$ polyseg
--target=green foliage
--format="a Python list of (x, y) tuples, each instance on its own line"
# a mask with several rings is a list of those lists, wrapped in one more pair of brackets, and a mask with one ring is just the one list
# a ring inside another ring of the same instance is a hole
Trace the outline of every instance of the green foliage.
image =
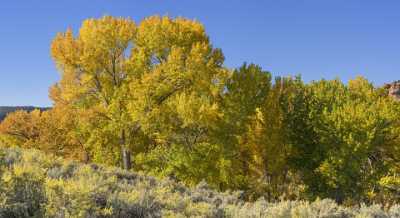
[[(35, 148), (50, 154), (87, 163), (99, 163), (143, 172), (156, 177), (171, 178), (193, 188), (204, 180), (211, 188), (221, 191), (243, 191), (243, 198), (255, 201), (262, 197), (270, 203), (285, 200), (314, 200), (320, 198), (329, 198), (344, 204), (375, 203), (394, 204), (399, 202), (400, 144), (400, 103), (388, 95), (387, 87), (375, 87), (363, 77), (357, 77), (346, 84), (339, 80), (323, 80), (304, 83), (300, 77), (275, 77), (255, 64), (244, 64), (235, 70), (224, 67), (224, 57), (221, 50), (213, 46), (202, 23), (188, 19), (153, 16), (136, 23), (130, 19), (105, 16), (84, 21), (77, 35), (71, 30), (58, 34), (52, 42), (51, 55), (61, 74), (61, 80), (49, 89), (55, 107), (49, 110), (18, 111), (9, 114), (0, 125), (0, 143), (7, 147)], [(40, 193), (35, 194), (15, 189), (21, 182), (33, 186), (44, 183), (45, 199), (51, 199), (44, 211), (51, 216), (62, 214), (73, 217), (108, 216), (118, 210), (121, 216), (150, 214), (157, 216), (169, 214), (184, 216), (213, 216), (222, 212), (206, 203), (183, 202), (183, 206), (176, 205), (168, 206), (153, 194), (158, 188), (146, 188), (148, 184), (143, 185), (145, 190), (133, 192), (129, 183), (127, 190), (118, 185), (121, 179), (111, 172), (105, 175), (89, 167), (77, 167), (58, 163), (59, 167), (47, 167), (56, 177), (40, 177), (42, 165), (16, 165), (14, 170), (3, 169), (4, 186), (2, 203), (25, 208), (38, 208)], [(313, 204), (289, 201), (276, 206), (276, 216), (307, 216), (315, 213)], [(31, 205), (22, 204), (17, 199), (31, 199)], [(25, 214), (44, 210), (26, 209)], [(250, 207), (265, 207), (259, 201)], [(167, 211), (169, 207), (183, 210)], [(72, 202), (65, 206), (65, 199)]]
[(0, 217), (125, 217), (261, 217), (373, 217), (397, 217), (400, 213), (400, 206), (396, 205), (384, 209), (379, 205), (355, 207), (343, 207), (328, 199), (313, 202), (299, 201), (285, 201), (274, 203), (269, 203), (263, 199), (252, 202), (245, 202), (241, 199), (242, 193), (221, 193), (213, 191), (203, 181), (194, 188), (190, 189), (179, 183), (169, 180), (159, 180), (146, 176), (129, 172), (116, 168), (105, 167), (93, 164), (85, 165), (59, 159), (53, 156), (47, 156), (35, 150), (8, 149), (0, 148), (0, 165), (3, 172), (0, 181), (0, 186), (3, 190), (0, 203)]
[[(323, 81), (310, 84), (309, 88), (312, 94), (311, 101), (313, 105), (309, 113), (312, 130), (317, 138), (314, 138), (313, 150), (311, 150), (311, 158), (302, 161), (311, 163), (303, 165), (302, 171), (308, 172), (311, 178), (306, 180), (311, 193), (317, 196), (333, 198), (340, 202), (347, 199), (352, 199), (358, 201), (367, 201), (370, 194), (372, 194), (380, 178), (389, 172), (392, 160), (389, 156), (397, 155), (391, 151), (398, 145), (397, 137), (399, 128), (399, 111), (398, 104), (387, 97), (378, 95), (372, 85), (361, 77), (349, 82), (348, 87), (336, 80), (332, 81)], [(307, 148), (297, 147), (303, 153), (309, 152)]]

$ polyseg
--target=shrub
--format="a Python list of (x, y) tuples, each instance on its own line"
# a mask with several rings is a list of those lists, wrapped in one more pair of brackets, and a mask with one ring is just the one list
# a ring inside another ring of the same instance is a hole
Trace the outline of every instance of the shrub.
[(34, 150), (22, 150), (15, 148), (0, 148), (0, 218), (7, 217), (54, 217), (58, 218), (71, 217), (103, 217), (118, 217), (122, 218), (139, 217), (244, 217), (258, 218), (301, 217), (322, 218), (359, 217), (400, 217), (400, 205), (394, 205), (386, 209), (379, 205), (355, 207), (346, 207), (336, 204), (333, 200), (325, 199), (312, 202), (302, 201), (285, 201), (274, 203), (268, 202), (262, 198), (254, 202), (244, 202), (242, 192), (216, 192), (210, 189), (206, 183), (202, 182), (195, 187), (191, 189), (178, 182), (168, 179), (159, 180), (154, 178), (122, 170), (118, 168), (107, 167), (91, 164), (87, 165), (61, 160)]

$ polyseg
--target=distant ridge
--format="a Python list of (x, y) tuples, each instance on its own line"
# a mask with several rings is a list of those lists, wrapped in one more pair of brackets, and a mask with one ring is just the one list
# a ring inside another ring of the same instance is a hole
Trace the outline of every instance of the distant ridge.
[(25, 106), (0, 106), (0, 121), (1, 121), (5, 118), (7, 114), (15, 111), (20, 110), (32, 111), (36, 109), (43, 110), (47, 110), (51, 108), (47, 107), (43, 107)]

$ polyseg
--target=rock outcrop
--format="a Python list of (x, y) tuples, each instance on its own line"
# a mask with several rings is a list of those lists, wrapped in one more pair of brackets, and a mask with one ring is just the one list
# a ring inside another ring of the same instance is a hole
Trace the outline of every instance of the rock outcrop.
[(384, 87), (388, 89), (388, 95), (392, 97), (398, 101), (400, 101), (400, 80), (399, 80), (392, 83), (384, 85), (386, 86)]

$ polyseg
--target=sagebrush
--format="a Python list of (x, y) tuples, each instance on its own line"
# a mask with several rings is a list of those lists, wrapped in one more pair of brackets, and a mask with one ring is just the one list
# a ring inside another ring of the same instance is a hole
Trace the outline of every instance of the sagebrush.
[(270, 203), (262, 199), (252, 202), (243, 201), (241, 192), (216, 192), (208, 188), (207, 184), (203, 182), (196, 187), (191, 189), (170, 179), (161, 180), (116, 168), (90, 164), (82, 164), (72, 161), (66, 161), (36, 150), (23, 150), (16, 148), (0, 148), (0, 197), (0, 217), (83, 217), (119, 217), (123, 218), (134, 217), (267, 217), (275, 218), (284, 217), (400, 217), (400, 205), (385, 207), (378, 205), (355, 207), (348, 207), (340, 206), (330, 199), (318, 200), (314, 202), (300, 201), (286, 201), (274, 203)]

